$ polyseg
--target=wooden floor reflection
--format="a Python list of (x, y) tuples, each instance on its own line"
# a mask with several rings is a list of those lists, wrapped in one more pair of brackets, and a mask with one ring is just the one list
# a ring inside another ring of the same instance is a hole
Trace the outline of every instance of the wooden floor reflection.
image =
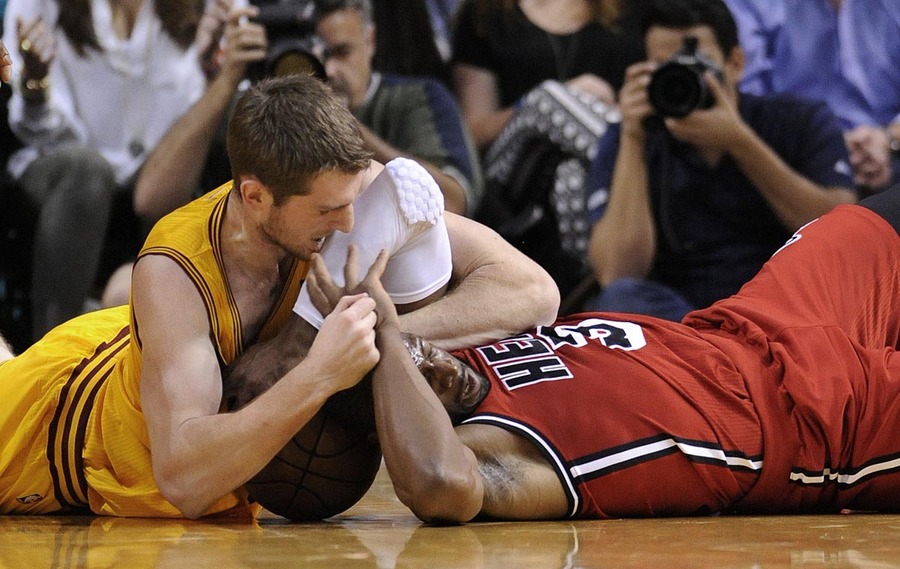
[(580, 522), (486, 523), (449, 527), (430, 527), (419, 523), (395, 497), (383, 471), (367, 496), (347, 513), (322, 523), (296, 524), (268, 515), (256, 522), (205, 522), (75, 517), (0, 517), (0, 568), (90, 568), (155, 569), (306, 568), (311, 569), (478, 568), (543, 569), (570, 568), (805, 568), (900, 568), (900, 516), (872, 515), (774, 517), (742, 517)]

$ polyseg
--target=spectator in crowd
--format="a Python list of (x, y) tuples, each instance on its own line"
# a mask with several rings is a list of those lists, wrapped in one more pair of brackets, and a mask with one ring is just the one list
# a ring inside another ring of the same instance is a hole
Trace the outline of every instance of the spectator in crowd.
[[(377, 159), (384, 162), (402, 154), (415, 158), (435, 177), (444, 194), (448, 210), (461, 213), (471, 210), (477, 202), (481, 185), (477, 157), (451, 94), (434, 81), (426, 79), (388, 78), (372, 72), (370, 65), (373, 56), (375, 33), (368, 1), (322, 4), (327, 11), (316, 26), (318, 34), (324, 38), (324, 62), (329, 81), (346, 99), (355, 115), (360, 119)], [(206, 93), (168, 133), (148, 161), (137, 182), (135, 198), (137, 211), (158, 217), (187, 201), (196, 194), (209, 153), (220, 153), (222, 128), (232, 103), (246, 77), (249, 64), (266, 58), (267, 39), (265, 26), (253, 21), (259, 9), (251, 5), (229, 9), (229, 0), (219, 0), (220, 10), (219, 29), (224, 38), (219, 67)], [(226, 162), (209, 179), (209, 183), (222, 183), (230, 179), (230, 170)]]
[(636, 38), (618, 33), (615, 28), (619, 15), (619, 2), (612, 0), (595, 1), (583, 0), (548, 1), (544, 0), (466, 0), (461, 3), (453, 32), (454, 42), (452, 65), (455, 90), (465, 118), (479, 148), (483, 151), (496, 139), (515, 111), (517, 102), (532, 89), (548, 78), (591, 94), (596, 98), (609, 104), (614, 104), (616, 90), (621, 86), (625, 68), (640, 57), (640, 46)]
[(740, 39), (746, 53), (747, 65), (741, 89), (756, 94), (787, 92), (825, 101), (840, 120), (849, 151), (856, 184), (868, 193), (881, 190), (891, 183), (900, 181), (900, 40), (900, 3), (888, 0), (869, 1), (865, 0), (726, 0), (737, 21)]
[(620, 88), (627, 65), (643, 59), (640, 38), (629, 27), (620, 25), (620, 0), (467, 0), (460, 3), (453, 32), (454, 49), (451, 64), (454, 87), (464, 117), (482, 154), (486, 196), (475, 218), (494, 228), (553, 273), (565, 295), (572, 274), (588, 272), (584, 262), (588, 233), (584, 189), (586, 173), (600, 136), (615, 117), (615, 92)]
[[(655, 0), (643, 4), (642, 26), (649, 60), (629, 67), (619, 99), (623, 122), (609, 129), (601, 141), (591, 174), (592, 231), (588, 257), (602, 291), (587, 303), (589, 309), (642, 313), (678, 321), (690, 309), (704, 307), (737, 291), (796, 229), (840, 203), (856, 201), (847, 156), (838, 121), (825, 104), (785, 94), (759, 97), (737, 92), (744, 60), (734, 20), (723, 0)], [(697, 40), (697, 55), (721, 72), (706, 71), (701, 78), (712, 99), (683, 117), (660, 117), (648, 94), (656, 69), (679, 51), (686, 36)]]
[(403, 154), (418, 160), (437, 181), (444, 195), (447, 210), (459, 214), (471, 213), (480, 195), (480, 171), (477, 153), (466, 129), (452, 93), (435, 79), (420, 77), (401, 77), (372, 71), (377, 32), (372, 17), (372, 8), (369, 0), (316, 0), (316, 33), (323, 49), (323, 61), (328, 82), (347, 102), (351, 110), (360, 121), (364, 137), (374, 151), (376, 160), (384, 162)]
[[(204, 6), (203, 1), (147, 0), (134, 2), (95, 0), (75, 2), (56, 0), (10, 0), (6, 8), (3, 37), (7, 45), (16, 47), (11, 54), (14, 73), (9, 111), (10, 127), (24, 145), (9, 158), (8, 170), (38, 212), (33, 248), (32, 289), (33, 336), (39, 337), (55, 325), (82, 312), (98, 278), (102, 253), (115, 204), (123, 202), (130, 215), (130, 196), (136, 175), (148, 154), (170, 126), (203, 93), (204, 81), (194, 41)], [(131, 257), (140, 245), (141, 234), (136, 229), (125, 247)], [(130, 230), (138, 221), (126, 219), (125, 224)]]

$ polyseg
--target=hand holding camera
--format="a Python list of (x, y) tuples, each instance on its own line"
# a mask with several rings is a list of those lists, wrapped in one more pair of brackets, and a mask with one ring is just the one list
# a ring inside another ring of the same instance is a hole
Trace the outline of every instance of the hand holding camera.
[[(729, 151), (746, 126), (739, 115), (734, 98), (728, 93), (722, 68), (715, 62), (697, 50), (697, 38), (687, 35), (683, 40), (682, 49), (670, 59), (648, 71), (643, 67), (639, 78), (643, 94), (642, 103), (636, 116), (644, 129), (653, 124), (661, 124), (678, 140), (700, 147)], [(627, 113), (623, 107), (623, 132), (626, 128), (625, 119)]]

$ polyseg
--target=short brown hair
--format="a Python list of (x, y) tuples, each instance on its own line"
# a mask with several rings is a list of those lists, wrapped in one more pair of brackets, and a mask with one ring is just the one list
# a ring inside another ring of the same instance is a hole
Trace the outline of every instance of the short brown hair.
[(357, 173), (368, 167), (372, 154), (363, 141), (357, 122), (346, 106), (325, 83), (309, 75), (297, 74), (265, 79), (250, 88), (237, 102), (228, 125), (227, 148), (233, 176), (236, 183), (244, 176), (253, 175), (269, 188), (278, 204), (290, 195), (301, 195), (309, 192), (308, 183), (311, 178), (323, 171), (338, 171), (346, 173)]

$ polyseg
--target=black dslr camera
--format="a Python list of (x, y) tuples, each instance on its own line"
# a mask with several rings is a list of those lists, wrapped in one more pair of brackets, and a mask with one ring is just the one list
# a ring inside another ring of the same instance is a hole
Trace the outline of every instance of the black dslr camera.
[(703, 76), (707, 70), (712, 70), (720, 81), (724, 81), (724, 77), (720, 68), (705, 56), (697, 52), (697, 37), (688, 36), (683, 39), (682, 49), (671, 59), (660, 66), (653, 72), (648, 88), (649, 101), (660, 116), (683, 117), (697, 109), (710, 108), (714, 103), (714, 96), (710, 91)]
[(268, 44), (266, 58), (249, 66), (247, 77), (254, 82), (267, 77), (275, 77), (301, 73), (309, 74), (324, 80), (325, 76), (324, 66), (314, 52), (314, 35), (313, 4), (312, 0), (251, 0), (259, 9), (259, 15), (253, 20), (265, 27)]

